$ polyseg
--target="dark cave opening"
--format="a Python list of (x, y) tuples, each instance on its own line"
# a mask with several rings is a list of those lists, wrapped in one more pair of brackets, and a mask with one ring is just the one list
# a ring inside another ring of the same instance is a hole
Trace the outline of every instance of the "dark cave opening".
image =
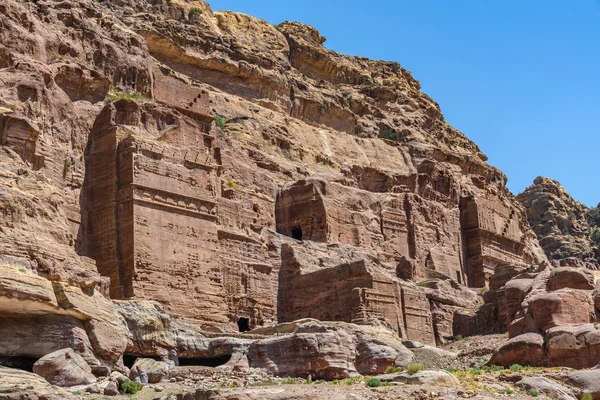
[(241, 317), (240, 319), (239, 317), (237, 324), (238, 324), (239, 332), (245, 332), (250, 330), (249, 325), (249, 319), (247, 318)]
[(34, 363), (39, 359), (34, 357), (12, 356), (5, 356), (0, 358), (0, 365), (11, 368), (19, 369), (30, 372), (33, 372), (33, 367)]
[(128, 354), (124, 354), (123, 357), (123, 363), (126, 367), (131, 368), (135, 362), (135, 360), (139, 357), (134, 355)]
[(179, 366), (196, 366), (215, 367), (223, 365), (227, 363), (231, 358), (231, 353), (226, 355), (213, 357), (195, 358), (179, 358)]
[(303, 235), (301, 227), (295, 227), (291, 229), (292, 237), (293, 238), (298, 240), (302, 240)]
[(123, 363), (126, 367), (131, 368), (132, 368), (135, 362), (138, 358), (151, 358), (155, 360), (160, 361), (162, 357), (156, 356), (148, 356), (132, 354), (123, 354)]

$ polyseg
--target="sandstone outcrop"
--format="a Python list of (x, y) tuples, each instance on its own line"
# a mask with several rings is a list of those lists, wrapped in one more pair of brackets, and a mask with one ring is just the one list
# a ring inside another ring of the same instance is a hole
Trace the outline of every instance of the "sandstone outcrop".
[(36, 374), (17, 369), (8, 368), (0, 366), (0, 398), (8, 400), (20, 400), (24, 399), (39, 400), (53, 400), (74, 399), (75, 397), (68, 391), (59, 387), (52, 385), (40, 376)]
[(557, 181), (542, 177), (537, 177), (532, 184), (522, 193), (517, 196), (518, 200), (526, 207), (528, 220), (536, 234), (542, 247), (549, 258), (553, 260), (557, 260), (572, 257), (593, 263), (598, 259), (597, 249), (591, 238), (591, 230), (588, 222), (590, 210), (585, 206), (571, 197)]
[[(510, 340), (498, 348), (489, 363), (500, 365), (508, 365), (512, 363), (524, 363), (526, 359), (531, 365), (564, 366), (576, 368), (589, 368), (599, 363), (600, 359), (596, 354), (597, 336), (596, 280), (597, 272), (583, 268), (559, 267), (551, 270), (547, 269), (537, 272), (526, 272), (515, 276), (498, 292), (505, 305), (502, 318), (506, 318)], [(535, 336), (535, 341), (530, 340)]]

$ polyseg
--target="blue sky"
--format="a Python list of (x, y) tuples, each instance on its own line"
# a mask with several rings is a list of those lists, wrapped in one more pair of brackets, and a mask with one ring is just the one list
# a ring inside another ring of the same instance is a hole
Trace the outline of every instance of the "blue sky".
[(325, 46), (338, 52), (372, 58), (397, 61), (421, 82), (423, 90), (439, 103), (448, 122), (471, 138), (489, 156), (489, 162), (507, 174), (509, 188), (517, 195), (539, 175), (559, 180), (574, 198), (592, 207), (600, 202), (600, 45), (600, 0), (373, 0), (369, 1), (313, 0), (282, 1), (278, 0), (209, 0), (214, 10), (232, 10), (249, 14), (276, 24), (285, 20), (298, 21), (314, 26), (327, 38)]

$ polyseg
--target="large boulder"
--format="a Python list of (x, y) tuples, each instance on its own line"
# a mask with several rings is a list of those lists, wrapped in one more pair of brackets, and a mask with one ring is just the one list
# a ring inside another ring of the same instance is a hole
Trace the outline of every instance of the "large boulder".
[(448, 387), (459, 387), (460, 383), (455, 376), (443, 370), (425, 370), (412, 374), (406, 372), (395, 374), (389, 374), (377, 376), (382, 382), (398, 382), (411, 385), (426, 385)]
[(90, 384), (96, 382), (96, 378), (92, 373), (92, 369), (82, 357), (69, 348), (66, 348), (49, 354), (43, 357), (36, 362), (33, 367), (33, 372), (41, 376), (50, 383), (57, 386), (66, 387)]
[(600, 369), (591, 369), (593, 370), (573, 371), (568, 373), (561, 378), (568, 384), (579, 389), (585, 393), (591, 393), (593, 400), (600, 400)]
[(589, 368), (597, 365), (600, 361), (600, 324), (586, 324), (573, 326), (569, 325), (556, 327), (549, 329), (546, 333), (546, 345), (548, 354), (547, 361), (547, 366), (560, 366), (576, 368)]
[(280, 376), (297, 376), (331, 380), (336, 379), (343, 379), (357, 374), (353, 361), (356, 349), (351, 336), (343, 332), (325, 332), (323, 333), (300, 333), (292, 335), (261, 340), (254, 343), (250, 346), (248, 356), (251, 367), (267, 369)]
[[(138, 378), (145, 374), (147, 378), (147, 383), (159, 383), (165, 375), (163, 374), (174, 366), (174, 364), (168, 362), (155, 360), (150, 358), (138, 358), (132, 367), (130, 373), (130, 379), (135, 381)], [(144, 383), (141, 378), (139, 383)]]
[(509, 367), (514, 364), (535, 366), (540, 364), (544, 357), (544, 352), (543, 347), (544, 343), (544, 339), (542, 335), (534, 333), (528, 333), (520, 335), (505, 342), (494, 351), (488, 365), (497, 365), (505, 367)]
[(544, 377), (527, 377), (516, 383), (516, 385), (526, 391), (535, 390), (553, 399), (560, 400), (576, 400), (577, 398), (575, 393), (570, 389), (562, 385), (557, 382)]
[(7, 400), (61, 400), (74, 398), (71, 393), (61, 388), (52, 385), (38, 375), (18, 369), (7, 368), (0, 366), (0, 399)]
[(543, 331), (556, 326), (571, 324), (582, 324), (595, 321), (595, 314), (591, 291), (571, 289), (567, 288), (545, 293), (540, 293), (529, 299), (529, 307), (538, 328)]
[(594, 290), (597, 278), (597, 272), (582, 268), (564, 267), (560, 267), (553, 270), (550, 274), (547, 284), (547, 289), (550, 291), (558, 290), (564, 288), (568, 288), (586, 290)]
[(405, 347), (395, 333), (382, 327), (361, 326), (342, 322), (326, 322), (307, 319), (289, 323), (281, 324), (271, 328), (255, 329), (254, 333), (280, 334), (275, 337), (256, 340), (250, 344), (247, 357), (250, 367), (264, 368), (278, 375), (285, 376), (310, 376), (319, 379), (340, 379), (359, 374), (381, 374), (390, 366), (406, 366), (413, 358), (413, 353)]

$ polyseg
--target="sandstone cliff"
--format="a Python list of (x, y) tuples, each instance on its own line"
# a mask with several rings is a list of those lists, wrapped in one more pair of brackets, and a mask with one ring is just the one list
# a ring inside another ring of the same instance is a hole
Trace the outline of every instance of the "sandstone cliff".
[[(508, 264), (516, 268), (548, 263), (522, 206), (506, 187), (506, 176), (490, 165), (475, 143), (446, 123), (437, 103), (421, 92), (419, 82), (399, 64), (337, 54), (323, 46), (325, 40), (314, 28), (290, 21), (276, 26), (243, 14), (213, 11), (202, 1), (37, 0), (9, 1), (0, 6), (0, 206), (3, 212), (0, 218), (0, 312), (4, 357), (38, 358), (61, 347), (74, 347), (99, 374), (122, 366), (122, 354), (168, 358), (233, 356), (242, 347), (283, 349), (286, 342), (214, 344), (203, 335), (233, 333), (305, 318), (382, 326), (397, 337), (435, 344), (464, 331), (471, 333), (500, 329), (506, 321), (493, 306), (478, 311), (477, 291), (489, 286), (496, 270)], [(320, 371), (324, 377), (346, 376), (364, 367), (357, 355), (370, 356), (371, 347), (354, 334), (336, 333), (315, 341), (342, 336), (352, 356), (341, 355), (344, 366)], [(390, 355), (378, 368), (407, 361), (402, 345), (386, 339)], [(46, 333), (43, 346), (24, 346), (41, 323)], [(177, 328), (168, 327), (165, 311), (177, 321)], [(144, 300), (159, 301), (150, 313)], [(146, 323), (136, 313), (153, 315)]]

